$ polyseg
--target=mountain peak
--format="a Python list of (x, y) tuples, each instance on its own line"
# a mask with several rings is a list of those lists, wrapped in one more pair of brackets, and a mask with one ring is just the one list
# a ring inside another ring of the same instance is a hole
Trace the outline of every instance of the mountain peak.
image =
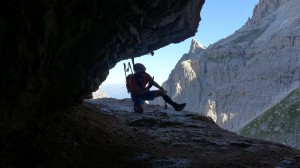
[(256, 23), (272, 13), (285, 4), (292, 0), (260, 0), (258, 4), (255, 7), (253, 11), (253, 15), (250, 20), (250, 17), (246, 23), (245, 23), (244, 27), (248, 27)]
[[(255, 7), (253, 17), (249, 23), (248, 27), (243, 27), (234, 33), (203, 50), (193, 38), (189, 54), (185, 54), (170, 75), (168, 80), (163, 84), (166, 90), (175, 101), (190, 102), (185, 109), (212, 117), (217, 124), (223, 128), (233, 131), (237, 130), (275, 104), (299, 86), (300, 80), (299, 76), (300, 72), (299, 67), (300, 62), (299, 57), (299, 48), (300, 40), (299, 36), (300, 28), (299, 24), (300, 14), (299, 0), (276, 0), (272, 1), (260, 0), (259, 4)], [(183, 66), (182, 61), (191, 64), (192, 70), (188, 69)]]
[(202, 50), (206, 49), (206, 47), (200, 43), (198, 42), (193, 38), (191, 41), (191, 44), (190, 49), (188, 53), (190, 55), (196, 53), (198, 49)]

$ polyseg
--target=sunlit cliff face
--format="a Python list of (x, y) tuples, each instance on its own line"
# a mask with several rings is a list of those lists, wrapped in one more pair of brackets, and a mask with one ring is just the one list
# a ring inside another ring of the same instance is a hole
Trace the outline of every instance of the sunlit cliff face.
[(77, 0), (69, 1), (26, 1), (20, 2), (8, 0), (0, 1), (0, 53), (1, 57), (0, 66), (0, 72), (1, 80), (0, 84), (1, 92), (0, 97), (1, 109), (0, 113), (1, 133), (5, 133), (15, 127), (19, 127), (22, 123), (36, 116), (43, 116), (80, 101), (96, 89), (106, 79), (108, 72), (118, 61), (132, 57), (140, 56), (172, 43), (176, 43), (194, 35), (197, 29), (200, 19), (200, 11), (205, 0), (182, 0), (154, 1), (150, 0), (138, 1), (120, 1), (116, 0), (104, 1), (81, 1)]

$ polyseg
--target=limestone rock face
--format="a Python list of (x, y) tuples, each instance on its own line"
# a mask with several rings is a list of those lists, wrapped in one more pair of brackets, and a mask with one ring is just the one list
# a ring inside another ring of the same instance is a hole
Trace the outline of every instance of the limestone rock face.
[[(170, 95), (177, 101), (187, 103), (186, 109), (191, 111), (209, 116), (219, 125), (226, 129), (235, 131), (278, 102), (291, 92), (300, 86), (300, 12), (299, 0), (290, 0), (267, 1), (274, 5), (274, 7), (265, 6), (268, 2), (261, 0), (257, 6), (254, 14), (252, 18), (253, 22), (243, 27), (228, 37), (219, 41), (205, 49), (198, 47), (192, 50), (198, 52), (195, 56), (191, 51), (183, 56), (170, 75), (168, 80), (163, 84)], [(198, 46), (193, 41), (191, 46)]]
[(94, 99), (96, 99), (108, 97), (107, 93), (104, 92), (106, 91), (103, 91), (100, 87), (97, 91), (92, 93), (93, 100)]
[(256, 6), (253, 12), (253, 15), (251, 19), (249, 17), (249, 19), (245, 25), (245, 26), (249, 26), (253, 24), (254, 24), (270, 14), (289, 1), (290, 0), (271, 0), (273, 1), (265, 0), (260, 0), (259, 5)]
[(200, 20), (200, 11), (205, 0), (181, 0), (159, 1), (146, 0), (142, 1), (122, 1), (118, 0), (102, 1), (82, 1), (78, 0), (68, 1), (20, 1), (2, 0), (0, 4), (0, 74), (1, 78), (0, 87), (1, 91), (0, 98), (0, 134), (18, 126), (35, 116), (43, 116), (80, 101), (97, 89), (106, 78), (111, 68), (120, 60), (143, 55), (172, 43), (177, 43), (195, 34)]

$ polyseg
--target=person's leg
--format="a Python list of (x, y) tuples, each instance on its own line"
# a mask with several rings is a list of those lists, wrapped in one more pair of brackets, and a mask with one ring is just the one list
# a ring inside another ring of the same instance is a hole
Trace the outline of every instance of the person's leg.
[(134, 102), (134, 111), (138, 113), (143, 113), (143, 107), (144, 101), (142, 97), (132, 97), (132, 101)]
[(138, 113), (143, 113), (143, 104), (139, 104), (134, 106), (134, 111)]
[(186, 103), (180, 104), (175, 103), (177, 102), (172, 101), (172, 99), (167, 95), (165, 91), (159, 90), (154, 90), (156, 91), (151, 91), (149, 92), (153, 92), (153, 98), (156, 98), (161, 96), (164, 100), (165, 101), (169, 104), (173, 106), (173, 107), (176, 111), (180, 111), (181, 110), (185, 107)]
[(162, 90), (153, 90), (155, 91), (151, 91), (149, 92), (153, 92), (153, 99), (161, 96), (167, 96), (166, 92)]
[(163, 101), (165, 101), (169, 104), (173, 106), (177, 104), (176, 103), (172, 101), (172, 100), (165, 92), (165, 91), (160, 90), (151, 91), (155, 94), (153, 96), (154, 98), (161, 97), (165, 100)]

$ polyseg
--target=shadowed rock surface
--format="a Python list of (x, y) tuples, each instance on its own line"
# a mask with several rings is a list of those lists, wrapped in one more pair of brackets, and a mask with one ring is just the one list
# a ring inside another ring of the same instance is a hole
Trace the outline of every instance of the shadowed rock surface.
[(1, 141), (0, 148), (1, 150), (0, 167), (37, 167), (68, 167), (72, 168), (87, 167), (93, 168), (100, 167), (141, 167), (148, 168), (172, 167), (189, 168), (210, 167), (214, 168), (235, 167), (245, 167), (252, 168), (263, 167), (296, 168), (300, 167), (300, 151), (283, 145), (241, 137), (231, 132), (222, 129), (213, 122), (210, 118), (188, 112), (187, 111), (177, 112), (172, 109), (165, 109), (159, 106), (147, 105), (144, 114), (134, 113), (132, 109), (132, 102), (128, 99), (121, 100), (113, 99), (98, 99), (85, 102), (83, 104), (61, 111), (64, 115), (57, 115), (51, 118), (45, 127), (41, 128), (33, 124), (24, 131), (15, 132)]
[(34, 117), (52, 113), (58, 110), (82, 101), (86, 96), (91, 97), (91, 93), (97, 90), (99, 86), (106, 78), (110, 70), (118, 61), (132, 57), (137, 57), (148, 53), (172, 43), (177, 43), (195, 34), (200, 20), (200, 11), (205, 0), (177, 0), (159, 1), (145, 0), (141, 1), (137, 0), (126, 1), (120, 0), (101, 1), (95, 0), (82, 1), (78, 0), (69, 1), (65, 0), (59, 1), (53, 1), (45, 0), (41, 1), (31, 0), (27, 1), (3, 0), (0, 4), (0, 75), (1, 79), (0, 86), (1, 93), (0, 98), (0, 134), (8, 133), (12, 128), (17, 128)]

